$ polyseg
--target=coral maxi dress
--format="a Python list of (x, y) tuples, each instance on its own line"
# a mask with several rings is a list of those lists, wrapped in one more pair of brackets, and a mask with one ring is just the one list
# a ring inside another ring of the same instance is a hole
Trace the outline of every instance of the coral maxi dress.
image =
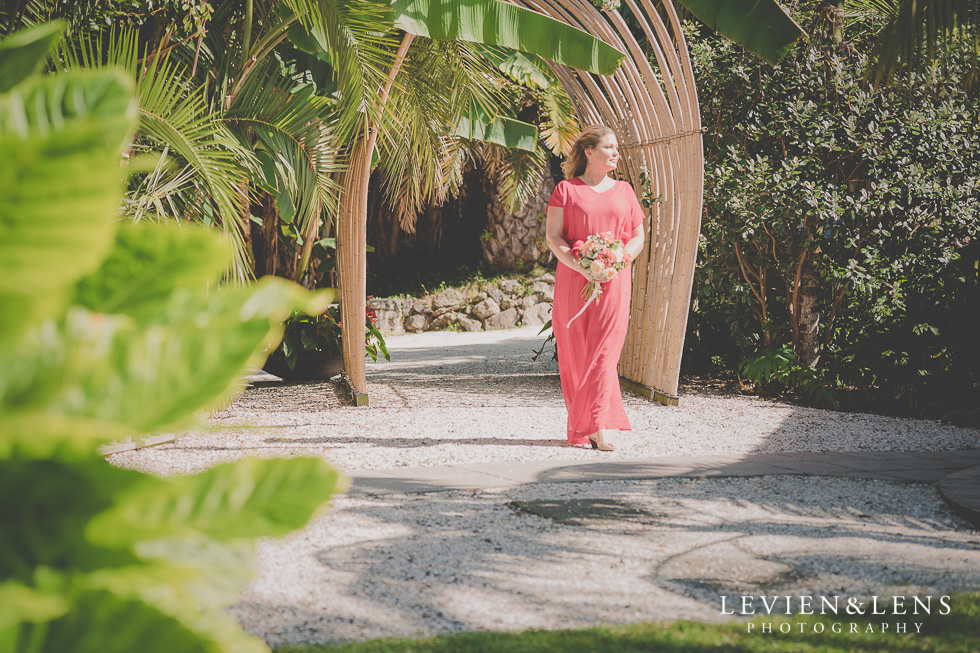
[[(568, 414), (567, 437), (570, 444), (589, 444), (588, 436), (602, 429), (631, 430), (622, 404), (617, 365), (626, 338), (632, 289), (630, 264), (611, 281), (603, 284), (598, 303), (594, 302), (567, 328), (567, 323), (582, 307), (586, 300), (580, 295), (588, 280), (580, 274), (559, 262), (556, 276), (551, 327), (556, 337), (561, 385)], [(644, 215), (632, 187), (626, 182), (618, 181), (607, 191), (599, 193), (578, 178), (559, 182), (552, 195), (548, 205), (563, 209), (563, 238), (571, 246), (592, 234), (609, 231), (624, 244), (630, 240), (633, 230), (642, 223)]]

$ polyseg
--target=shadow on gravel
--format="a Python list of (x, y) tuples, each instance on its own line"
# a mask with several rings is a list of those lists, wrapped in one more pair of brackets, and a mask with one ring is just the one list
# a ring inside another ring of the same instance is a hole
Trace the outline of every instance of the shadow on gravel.
[(387, 438), (383, 441), (383, 445), (378, 445), (377, 438), (326, 435), (321, 437), (309, 438), (271, 438), (265, 441), (271, 443), (309, 444), (326, 445), (325, 449), (341, 447), (346, 444), (364, 444), (395, 448), (403, 448), (438, 447), (455, 444), (464, 445), (522, 446), (543, 447), (549, 448), (554, 447), (568, 448), (567, 440), (520, 439), (492, 437), (494, 438), (440, 438), (436, 439), (414, 438)]
[[(283, 583), (310, 584), (310, 598), (285, 604), (241, 603), (236, 610), (247, 609), (246, 627), (274, 641), (309, 642), (482, 630), (503, 630), (666, 619), (720, 620), (719, 596), (749, 594), (869, 595), (887, 591), (940, 595), (980, 589), (980, 536), (945, 511), (934, 489), (925, 486), (847, 478), (799, 477), (763, 456), (724, 457), (686, 474), (697, 478), (653, 482), (654, 494), (642, 494), (629, 482), (583, 484), (576, 489), (576, 470), (617, 478), (650, 476), (650, 464), (632, 466), (627, 462), (573, 464), (538, 475), (538, 483), (569, 483), (553, 491), (562, 497), (536, 497), (540, 484), (493, 493), (459, 492), (345, 498), (342, 520), (333, 525), (331, 512), (321, 519), (342, 534), (314, 553), (320, 576), (284, 579)], [(556, 368), (530, 363), (530, 353), (495, 355), (496, 346), (515, 343), (504, 341), (476, 346), (469, 344), (399, 350), (394, 363), (369, 366), (369, 380), (419, 390), (422, 396), (445, 396), (459, 405), (532, 405), (562, 401)], [(754, 452), (765, 451), (765, 442), (779, 438), (800, 450), (818, 444), (815, 412), (795, 410), (767, 423)], [(555, 502), (583, 500), (590, 491), (612, 506), (601, 520), (557, 520), (527, 509), (527, 500), (545, 500), (556, 515), (564, 509)], [(563, 440), (480, 438), (431, 439), (395, 438), (384, 444), (405, 449), (450, 444), (566, 446)], [(339, 446), (374, 442), (370, 437), (326, 436), (291, 440), (296, 443)], [(405, 493), (427, 489), (405, 480)], [(732, 428), (719, 430), (727, 437), (740, 437)], [(930, 443), (915, 441), (913, 428), (909, 448)]]
[(379, 362), (368, 366), (369, 381), (383, 378), (385, 383), (395, 386), (404, 386), (428, 392), (450, 391), (468, 405), (472, 400), (486, 397), (503, 398), (520, 405), (528, 405), (560, 399), (561, 393), (557, 363), (551, 360), (535, 362), (530, 359), (542, 340), (520, 337), (482, 344), (463, 344), (396, 350), (392, 362)]
[[(843, 479), (809, 478), (809, 495), (788, 477), (743, 479), (675, 479), (639, 486), (625, 482), (564, 485), (542, 500), (540, 486), (524, 486), (497, 493), (435, 493), (353, 499), (322, 518), (323, 527), (344, 534), (312, 553), (323, 573), (279, 581), (310, 583), (317, 598), (299, 605), (251, 604), (246, 626), (276, 642), (347, 640), (479, 630), (504, 630), (682, 618), (720, 622), (720, 596), (800, 594), (856, 596), (883, 592), (938, 595), (980, 590), (980, 538), (952, 527), (949, 515), (935, 516), (935, 496), (925, 509), (907, 505), (917, 488), (907, 487), (895, 497), (879, 491), (883, 483)], [(262, 631), (261, 622), (277, 623), (276, 634)], [(374, 533), (368, 538), (356, 534), (362, 525)]]

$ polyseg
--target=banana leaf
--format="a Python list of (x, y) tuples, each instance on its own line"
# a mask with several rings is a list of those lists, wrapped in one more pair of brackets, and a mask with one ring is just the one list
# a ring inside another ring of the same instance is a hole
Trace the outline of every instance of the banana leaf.
[(681, 4), (708, 26), (729, 39), (751, 51), (773, 66), (793, 49), (794, 44), (805, 34), (797, 23), (788, 15), (775, 0), (677, 0)]
[(498, 0), (395, 0), (391, 6), (395, 13), (395, 26), (409, 33), (438, 40), (459, 40), (504, 46), (539, 55), (557, 63), (600, 74), (611, 75), (624, 59), (625, 54), (585, 32), (542, 14)]

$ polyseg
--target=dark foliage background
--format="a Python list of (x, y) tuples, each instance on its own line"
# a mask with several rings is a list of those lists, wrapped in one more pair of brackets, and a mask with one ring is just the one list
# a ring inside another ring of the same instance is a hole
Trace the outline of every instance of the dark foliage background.
[(730, 43), (708, 34), (692, 34), (690, 41), (702, 106), (706, 162), (705, 212), (685, 362), (686, 372), (739, 368), (743, 377), (771, 390), (795, 386), (813, 403), (834, 405), (841, 400), (900, 414), (939, 416), (947, 409), (980, 409), (980, 349), (978, 345), (980, 230), (980, 105), (976, 91), (965, 91), (960, 71), (968, 70), (966, 49), (951, 43), (939, 77), (909, 76), (893, 88), (876, 90), (863, 80), (864, 54), (874, 36), (868, 28), (844, 28), (839, 15), (817, 7), (795, 16), (811, 36), (775, 69)]

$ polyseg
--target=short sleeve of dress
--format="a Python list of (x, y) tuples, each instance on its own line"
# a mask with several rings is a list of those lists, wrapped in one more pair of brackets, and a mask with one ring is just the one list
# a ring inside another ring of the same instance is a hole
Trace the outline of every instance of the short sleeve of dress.
[(567, 182), (563, 180), (557, 184), (550, 198), (548, 205), (550, 207), (564, 208), (567, 198)]
[(645, 214), (635, 194), (634, 189), (630, 185), (628, 202), (630, 207), (629, 212), (629, 219), (630, 231), (634, 230), (644, 222)]

